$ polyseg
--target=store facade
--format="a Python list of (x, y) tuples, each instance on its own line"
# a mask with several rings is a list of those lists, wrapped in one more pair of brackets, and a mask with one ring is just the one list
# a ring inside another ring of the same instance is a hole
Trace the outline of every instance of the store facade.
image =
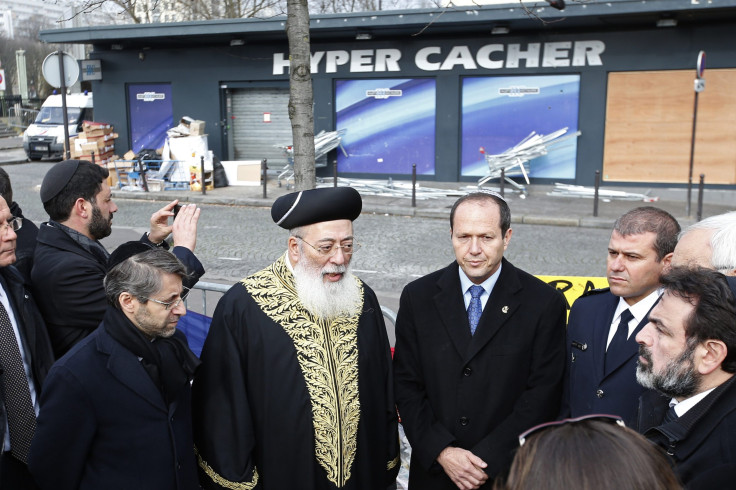
[[(315, 132), (344, 130), (343, 147), (327, 155), (325, 174), (336, 164), (340, 176), (408, 179), (415, 164), (420, 180), (473, 181), (487, 173), (485, 155), (503, 152), (534, 132), (545, 135), (564, 129), (573, 136), (549, 148), (549, 154), (531, 161), (531, 178), (538, 183), (560, 182), (591, 185), (598, 169), (604, 183), (683, 184), (687, 182), (692, 134), (696, 61), (701, 50), (707, 52), (706, 90), (700, 93), (695, 146), (695, 175), (705, 172), (707, 184), (736, 186), (736, 138), (731, 138), (736, 106), (736, 1), (722, 1), (717, 9), (704, 2), (656, 0), (569, 3), (564, 13), (549, 8), (535, 9), (536, 19), (517, 4), (440, 12), (428, 10), (321, 16), (312, 19), (312, 71), (314, 90)], [(105, 27), (44, 31), (40, 37), (47, 42), (93, 44), (91, 59), (100, 60), (101, 80), (92, 81), (96, 119), (115, 124), (120, 151), (160, 147), (166, 130), (184, 116), (205, 120), (210, 149), (222, 160), (268, 159), (275, 166), (286, 162), (281, 147), (292, 141), (288, 116), (288, 50), (283, 18), (267, 20), (244, 19), (187, 23)]]

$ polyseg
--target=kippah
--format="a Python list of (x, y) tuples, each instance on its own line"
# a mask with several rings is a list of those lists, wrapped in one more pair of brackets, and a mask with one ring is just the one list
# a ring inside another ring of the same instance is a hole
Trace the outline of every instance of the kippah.
[(81, 161), (79, 160), (67, 160), (55, 164), (46, 174), (41, 184), (40, 195), (41, 199), (44, 204), (54, 198), (69, 182), (75, 173)]
[(346, 219), (353, 221), (359, 216), (362, 208), (362, 200), (358, 191), (350, 187), (327, 187), (291, 193), (280, 197), (274, 203), (271, 210), (272, 220), (281, 228), (289, 229), (321, 222)]
[(108, 260), (107, 267), (108, 272), (117, 265), (123, 262), (129, 258), (140, 253), (141, 253), (155, 249), (146, 243), (141, 241), (130, 241), (120, 245), (113, 251)]

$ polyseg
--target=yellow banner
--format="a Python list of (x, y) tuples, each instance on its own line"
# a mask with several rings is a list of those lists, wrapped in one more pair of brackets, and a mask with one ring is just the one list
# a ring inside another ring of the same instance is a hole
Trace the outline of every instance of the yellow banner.
[(539, 279), (549, 284), (562, 292), (566, 300), (568, 313), (574, 301), (584, 293), (593, 289), (606, 288), (608, 285), (606, 277), (565, 276), (555, 276), (537, 275)]

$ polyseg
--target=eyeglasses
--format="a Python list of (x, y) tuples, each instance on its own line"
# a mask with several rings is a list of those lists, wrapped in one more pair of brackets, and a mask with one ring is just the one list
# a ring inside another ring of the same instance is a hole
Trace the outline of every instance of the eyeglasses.
[(574, 418), (570, 418), (544, 423), (531, 428), (519, 435), (518, 439), (520, 446), (523, 446), (529, 436), (549, 428), (589, 420), (601, 421), (617, 425), (621, 427), (625, 427), (625, 424), (622, 418), (618, 416), (605, 414), (591, 414)]
[(295, 237), (301, 240), (312, 248), (324, 257), (331, 257), (335, 255), (340, 248), (345, 256), (350, 256), (358, 250), (359, 250), (361, 246), (357, 241), (353, 240), (343, 245), (336, 242), (332, 244), (323, 244), (319, 246), (314, 246), (296, 234)]
[(186, 299), (190, 291), (190, 289), (186, 287), (183, 287), (182, 292), (177, 300), (169, 302), (166, 302), (151, 298), (145, 297), (140, 298), (157, 303), (164, 306), (166, 310), (171, 310), (179, 306), (180, 303)]
[(11, 219), (7, 221), (5, 225), (0, 225), (1, 230), (3, 235), (8, 232), (6, 230), (12, 229), (13, 231), (17, 231), (21, 229), (23, 223), (23, 219), (19, 217)]

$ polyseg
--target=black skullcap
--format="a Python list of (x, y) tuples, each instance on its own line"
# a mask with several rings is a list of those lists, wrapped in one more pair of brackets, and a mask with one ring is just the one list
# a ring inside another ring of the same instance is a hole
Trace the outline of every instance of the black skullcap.
[(152, 250), (154, 248), (142, 241), (130, 241), (120, 245), (120, 246), (113, 251), (108, 260), (107, 267), (108, 272), (117, 265), (123, 262), (127, 259), (135, 255)]
[(288, 230), (298, 227), (321, 222), (345, 219), (352, 221), (359, 217), (362, 207), (362, 200), (358, 191), (350, 187), (327, 187), (291, 193), (280, 197), (274, 203), (271, 210), (272, 218), (277, 225)]
[(67, 185), (75, 173), (80, 163), (80, 160), (67, 160), (55, 164), (46, 174), (41, 184), (40, 195), (42, 203), (46, 203), (60, 193), (63, 188)]

